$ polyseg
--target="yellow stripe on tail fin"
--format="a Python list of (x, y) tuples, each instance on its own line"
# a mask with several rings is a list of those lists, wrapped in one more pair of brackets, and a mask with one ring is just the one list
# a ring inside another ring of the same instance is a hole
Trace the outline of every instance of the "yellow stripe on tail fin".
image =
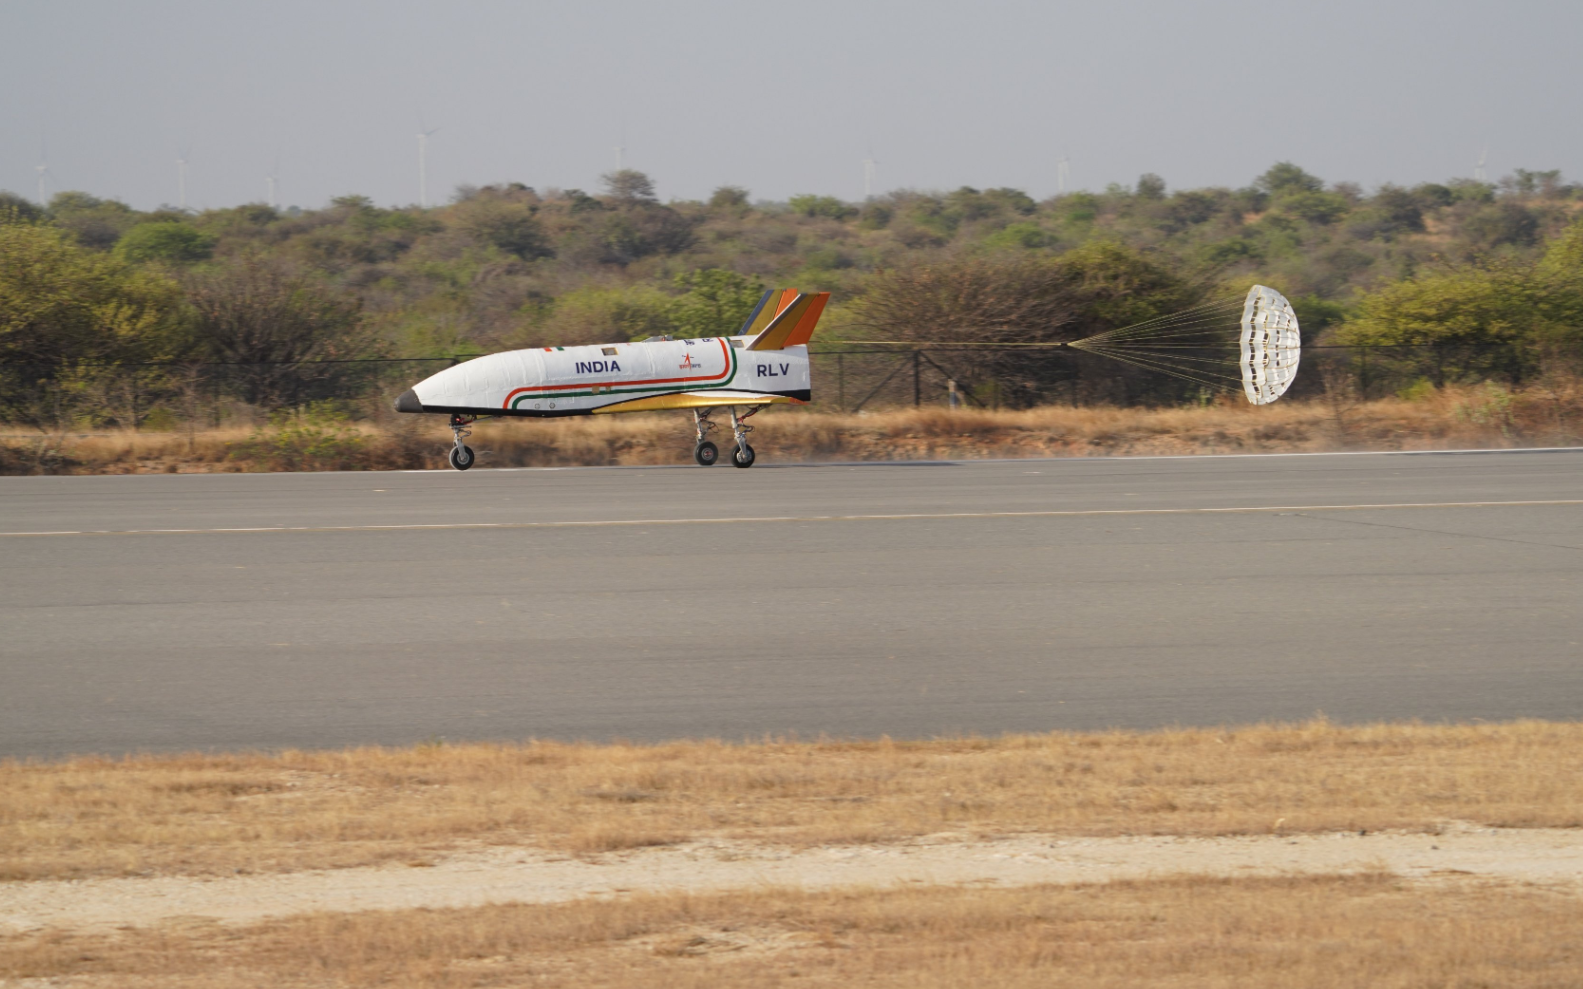
[[(783, 301), (779, 312), (745, 348), (751, 350), (776, 350), (805, 344), (810, 340), (816, 325), (828, 301), (830, 292), (813, 294), (795, 294), (789, 302)], [(786, 295), (793, 295), (793, 290), (786, 290)]]

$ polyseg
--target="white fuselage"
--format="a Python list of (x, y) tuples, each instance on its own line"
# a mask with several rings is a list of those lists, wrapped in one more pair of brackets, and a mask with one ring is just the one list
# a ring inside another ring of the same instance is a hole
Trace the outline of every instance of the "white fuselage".
[(548, 347), (509, 351), (481, 357), (447, 368), (413, 386), (422, 411), (479, 415), (558, 416), (653, 409), (808, 402), (812, 396), (807, 346), (755, 351), (745, 349), (749, 337), (714, 337), (572, 347)]

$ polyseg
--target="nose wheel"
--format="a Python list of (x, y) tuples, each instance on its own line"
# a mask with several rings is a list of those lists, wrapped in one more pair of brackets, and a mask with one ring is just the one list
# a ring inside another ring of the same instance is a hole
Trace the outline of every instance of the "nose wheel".
[(450, 466), (457, 470), (465, 471), (475, 464), (475, 452), (463, 442), (471, 434), (471, 423), (476, 422), (476, 417), (453, 414), (450, 419), (450, 424), (454, 437), (454, 445), (447, 455)]

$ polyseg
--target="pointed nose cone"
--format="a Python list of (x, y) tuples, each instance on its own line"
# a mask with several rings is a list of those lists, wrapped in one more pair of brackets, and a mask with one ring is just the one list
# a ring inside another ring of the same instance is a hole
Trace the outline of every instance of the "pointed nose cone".
[(395, 403), (395, 411), (403, 413), (420, 413), (425, 410), (415, 390), (409, 389), (398, 397)]

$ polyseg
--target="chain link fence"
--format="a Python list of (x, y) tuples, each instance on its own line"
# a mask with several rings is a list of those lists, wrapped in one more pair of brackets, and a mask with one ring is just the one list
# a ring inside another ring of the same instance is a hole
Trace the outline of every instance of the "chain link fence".
[[(813, 351), (814, 391), (820, 404), (848, 412), (887, 407), (934, 405), (953, 407), (1022, 408), (1047, 404), (1153, 406), (1202, 403), (1226, 392), (1241, 393), (1233, 386), (1177, 378), (1074, 349), (1048, 346), (991, 347), (963, 345), (936, 345), (924, 347), (856, 347)], [(1362, 400), (1397, 394), (1425, 382), (1436, 386), (1492, 380), (1515, 386), (1544, 371), (1544, 359), (1509, 345), (1466, 344), (1462, 345), (1384, 346), (1317, 345), (1305, 348), (1302, 367), (1288, 396), (1296, 400), (1340, 393)]]
[[(17, 426), (65, 428), (209, 428), (232, 424), (260, 425), (274, 412), (316, 405), (336, 408), (353, 417), (383, 416), (396, 394), (438, 370), (480, 355), (461, 354), (431, 358), (384, 358), (268, 363), (177, 362), (141, 364), (0, 364), (0, 419)], [(912, 347), (854, 345), (811, 350), (815, 402), (823, 409), (847, 412), (923, 405), (993, 409), (1029, 407), (1042, 404), (1153, 406), (1207, 403), (1226, 389), (1178, 379), (1075, 350), (1056, 347), (996, 347), (944, 344)], [(1495, 380), (1514, 386), (1544, 370), (1540, 357), (1511, 345), (1367, 346), (1308, 346), (1290, 398), (1313, 398), (1343, 390), (1359, 399), (1379, 398), (1419, 385)]]

